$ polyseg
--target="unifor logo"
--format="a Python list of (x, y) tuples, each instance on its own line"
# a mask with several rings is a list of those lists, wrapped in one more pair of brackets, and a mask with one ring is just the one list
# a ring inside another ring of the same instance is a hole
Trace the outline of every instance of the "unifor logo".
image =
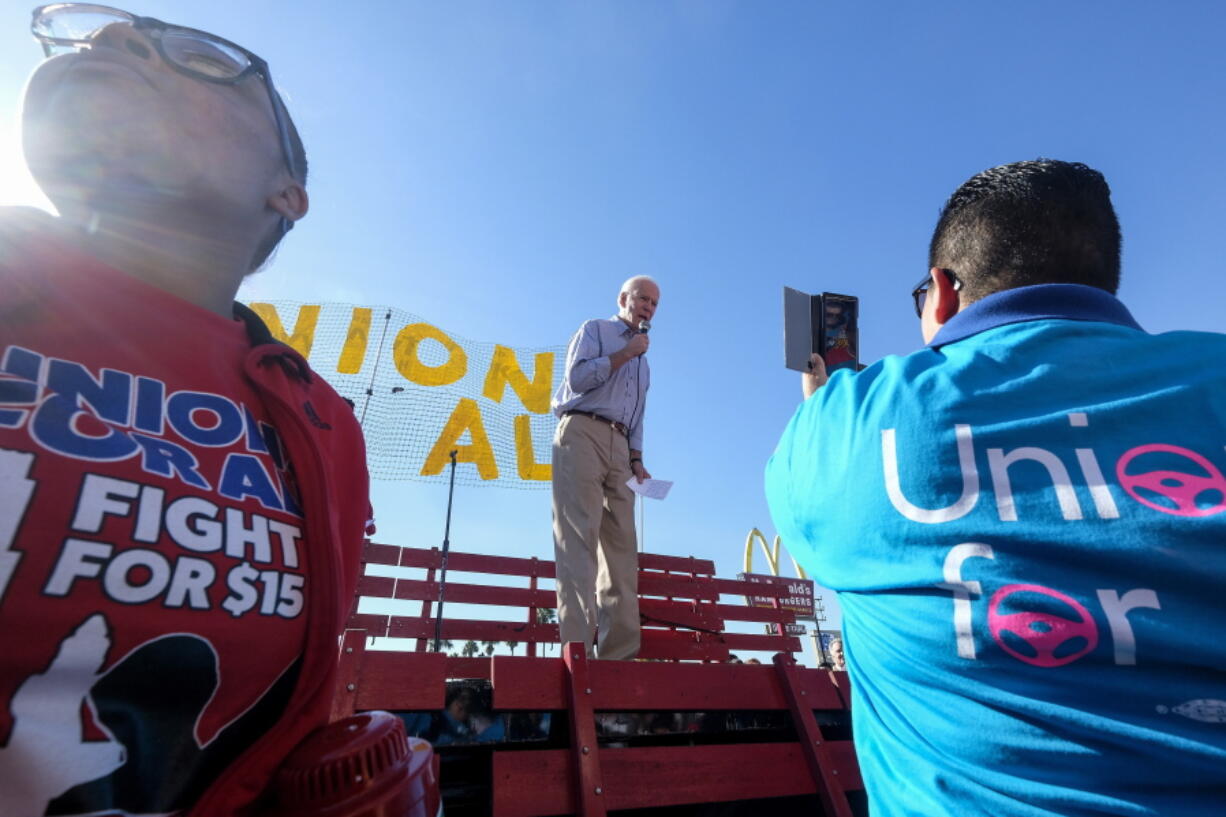
[[(1215, 465), (1199, 453), (1177, 446), (1162, 444), (1150, 444), (1131, 449), (1119, 459), (1116, 469), (1118, 481), (1127, 493), (1140, 503), (1155, 510), (1178, 516), (1197, 517), (1209, 516), (1226, 510), (1226, 478)], [(1136, 467), (1130, 470), (1129, 466), (1139, 459), (1138, 466), (1149, 466), (1149, 470), (1141, 471)], [(1176, 469), (1173, 465), (1186, 466), (1189, 460), (1193, 467)]]
[(990, 632), (1000, 648), (1018, 660), (1040, 667), (1056, 667), (1071, 663), (1094, 649), (1098, 643), (1098, 628), (1087, 608), (1070, 596), (1053, 589), (1033, 584), (1012, 584), (1000, 588), (990, 600), (988, 617)]
[[(1207, 517), (1226, 511), (1226, 477), (1207, 457), (1189, 449), (1167, 444), (1145, 444), (1127, 450), (1115, 463), (1116, 490), (1108, 483), (1098, 453), (1089, 446), (1060, 452), (1035, 446), (977, 449), (972, 426), (957, 423), (954, 428), (960, 489), (937, 477), (924, 459), (906, 458), (914, 462), (905, 487), (900, 468), (896, 429), (883, 429), (881, 435), (884, 488), (891, 504), (905, 519), (926, 524), (939, 524), (963, 518), (977, 507), (982, 493), (993, 497), (1000, 522), (1018, 522), (1019, 508), (1015, 494), (1026, 495), (1030, 513), (1045, 504), (1066, 521), (1121, 518), (1116, 499), (1119, 488), (1143, 506), (1167, 514), (1185, 517)], [(1046, 475), (1046, 484), (1029, 482), (1022, 490), (1014, 491), (1020, 470)], [(1069, 424), (1076, 429), (1090, 426), (1087, 414), (1076, 411), (1067, 415)], [(930, 502), (916, 504), (906, 495), (927, 494)], [(990, 482), (980, 474), (979, 462), (986, 457)], [(1093, 510), (1083, 503), (1088, 494)], [(958, 490), (957, 499), (949, 502), (954, 490)], [(932, 436), (924, 435), (926, 445)]]
[[(1115, 665), (1135, 665), (1137, 661), (1137, 637), (1131, 617), (1149, 619), (1162, 608), (1157, 592), (1151, 588), (1132, 588), (1122, 592), (1112, 588), (1097, 588), (1094, 592), (1097, 602), (1094, 614), (1084, 604), (1066, 593), (1042, 585), (1013, 583), (1004, 585), (993, 593), (988, 605), (988, 629), (995, 644), (1006, 654), (1019, 661), (1038, 667), (1053, 668), (1068, 665), (1090, 654), (1106, 638), (1111, 649), (1111, 659)], [(985, 594), (982, 581), (963, 576), (965, 562), (995, 561), (996, 555), (992, 547), (984, 543), (968, 542), (954, 546), (947, 554), (943, 566), (943, 581), (935, 586), (953, 594), (953, 623), (958, 657), (977, 661), (978, 651), (974, 629), (974, 601)]]

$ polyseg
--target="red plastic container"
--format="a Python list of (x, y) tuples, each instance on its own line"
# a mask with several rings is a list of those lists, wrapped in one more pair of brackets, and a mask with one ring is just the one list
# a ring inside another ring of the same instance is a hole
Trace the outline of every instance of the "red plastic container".
[(440, 800), (430, 744), (423, 740), (407, 738), (401, 720), (385, 711), (355, 715), (329, 725), (310, 736), (287, 758), (277, 775), (278, 814), (282, 817), (438, 817)]

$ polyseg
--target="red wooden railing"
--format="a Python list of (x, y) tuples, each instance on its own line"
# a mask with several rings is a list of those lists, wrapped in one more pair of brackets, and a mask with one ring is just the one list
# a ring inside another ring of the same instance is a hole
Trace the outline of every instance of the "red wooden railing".
[[(800, 652), (801, 644), (795, 636), (726, 632), (726, 624), (733, 621), (785, 625), (794, 621), (794, 614), (788, 610), (746, 606), (744, 596), (785, 597), (786, 588), (714, 577), (714, 564), (711, 560), (640, 553), (639, 595), (643, 626), (640, 659), (726, 661), (734, 651)], [(540, 579), (554, 579), (554, 563), (546, 560), (450, 552), (448, 571), (518, 577), (526, 580), (528, 587), (508, 587), (447, 581), (446, 602), (526, 608), (525, 618), (518, 621), (444, 618), (440, 634), (447, 640), (512, 641), (526, 644), (529, 657), (535, 656), (538, 643), (558, 643), (558, 625), (537, 622), (537, 609), (556, 607), (555, 591), (537, 587)], [(357, 598), (348, 627), (366, 630), (369, 635), (415, 638), (417, 651), (425, 651), (436, 629), (431, 607), (440, 594), (436, 574), (441, 568), (441, 551), (368, 543), (364, 553), (364, 563), (425, 570), (424, 580), (363, 575), (358, 588), (358, 596), (422, 602), (419, 616), (357, 614)], [(739, 603), (720, 603), (721, 596), (733, 596)]]
[[(340, 684), (332, 706), (336, 717), (368, 709), (427, 711), (443, 709), (448, 678), (486, 678), (491, 682), (494, 708), (500, 712), (567, 711), (571, 732), (568, 748), (486, 747), (492, 754), (491, 814), (495, 817), (534, 817), (561, 814), (601, 817), (611, 810), (816, 794), (826, 815), (852, 817), (848, 793), (864, 789), (850, 740), (827, 740), (814, 713), (847, 713), (849, 697), (845, 673), (803, 668), (791, 658), (801, 648), (796, 637), (729, 633), (724, 628), (729, 620), (789, 624), (793, 615), (786, 610), (746, 607), (743, 596), (785, 596), (785, 589), (714, 577), (710, 560), (653, 555), (640, 556), (641, 609), (644, 617), (643, 656), (657, 661), (589, 661), (579, 644), (563, 645), (561, 658), (526, 657), (456, 658), (425, 650), (435, 626), (430, 607), (439, 594), (434, 572), (442, 566), (439, 551), (369, 544), (366, 562), (426, 570), (426, 579), (364, 577), (359, 595), (422, 601), (420, 616), (352, 615), (340, 655)], [(558, 640), (557, 625), (538, 623), (535, 609), (554, 607), (554, 593), (536, 586), (539, 579), (553, 578), (553, 564), (545, 560), (451, 553), (449, 571), (525, 578), (527, 588), (448, 582), (446, 601), (526, 608), (522, 621), (443, 620), (444, 638), (525, 642), (530, 648)], [(789, 717), (797, 739), (777, 742), (674, 746), (599, 746), (595, 713), (644, 712), (781, 712)], [(366, 650), (368, 634), (417, 638), (417, 652), (395, 652)], [(776, 650), (773, 664), (756, 665), (722, 663), (731, 650)], [(723, 596), (735, 596), (740, 603), (721, 602)]]

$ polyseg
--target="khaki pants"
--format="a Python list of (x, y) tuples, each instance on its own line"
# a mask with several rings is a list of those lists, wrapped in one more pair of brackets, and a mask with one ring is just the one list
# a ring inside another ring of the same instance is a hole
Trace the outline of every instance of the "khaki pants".
[(590, 658), (593, 631), (597, 631), (598, 655), (601, 659), (630, 660), (638, 654), (640, 644), (637, 543), (633, 517), (635, 496), (625, 484), (631, 477), (628, 440), (610, 425), (580, 414), (561, 417), (554, 440), (552, 467), (554, 533), (559, 626), (562, 644), (572, 641), (585, 643)]

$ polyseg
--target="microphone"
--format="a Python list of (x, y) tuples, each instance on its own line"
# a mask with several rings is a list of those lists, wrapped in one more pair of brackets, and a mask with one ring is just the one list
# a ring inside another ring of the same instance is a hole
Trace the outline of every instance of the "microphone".
[(645, 319), (639, 322), (638, 326), (638, 330), (640, 334), (647, 334), (651, 327), (651, 322)]

